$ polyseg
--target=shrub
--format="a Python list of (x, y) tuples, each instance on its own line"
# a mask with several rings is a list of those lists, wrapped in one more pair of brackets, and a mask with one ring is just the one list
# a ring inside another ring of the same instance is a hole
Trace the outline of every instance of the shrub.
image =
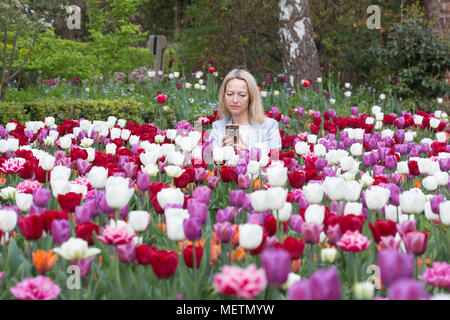
[(90, 120), (106, 120), (109, 116), (113, 116), (135, 122), (140, 123), (145, 123), (156, 122), (157, 118), (164, 118), (166, 122), (159, 125), (174, 125), (175, 117), (172, 110), (165, 111), (164, 116), (155, 108), (151, 107), (143, 107), (137, 102), (133, 100), (110, 100), (106, 99), (100, 100), (87, 100), (81, 99), (73, 100), (45, 99), (38, 102), (32, 102), (18, 103), (4, 102), (0, 103), (0, 119), (2, 124), (6, 124), (9, 120), (14, 119), (18, 120), (22, 123), (32, 120), (42, 120), (46, 117), (53, 116), (59, 121), (67, 119), (75, 119), (84, 118)]

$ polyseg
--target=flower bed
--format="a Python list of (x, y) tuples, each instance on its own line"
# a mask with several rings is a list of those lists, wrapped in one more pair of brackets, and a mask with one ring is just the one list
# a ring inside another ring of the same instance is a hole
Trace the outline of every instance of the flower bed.
[(305, 112), (300, 106), (283, 116), (275, 107), (265, 114), (283, 123), (281, 152), (254, 149), (236, 154), (227, 148), (214, 148), (208, 137), (214, 116), (202, 117), (198, 123), (204, 125), (201, 130), (182, 120), (173, 130), (111, 117), (106, 121), (66, 120), (57, 124), (52, 116), (40, 121), (22, 123), (12, 120), (0, 129), (1, 206), (0, 211), (0, 283), (2, 299), (222, 299), (226, 297), (245, 299), (426, 299), (448, 293), (450, 286), (449, 245), (450, 205), (449, 193), (450, 147), (448, 143), (448, 116), (445, 112), (385, 114), (375, 106), (370, 114), (360, 114), (356, 108), (351, 117), (340, 117), (334, 110)]

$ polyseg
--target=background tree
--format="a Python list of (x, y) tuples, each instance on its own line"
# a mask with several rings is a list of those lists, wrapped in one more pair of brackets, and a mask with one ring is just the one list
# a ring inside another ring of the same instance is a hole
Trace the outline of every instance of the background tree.
[[(56, 0), (47, 1), (43, 0), (3, 0), (0, 4), (0, 29), (3, 36), (3, 49), (0, 54), (1, 68), (1, 81), (0, 100), (5, 100), (8, 85), (19, 73), (29, 58), (41, 30), (52, 27), (55, 16), (55, 10), (63, 8), (66, 1)], [(25, 56), (21, 58), (21, 53), (17, 47), (19, 36), (29, 40), (29, 45)], [(17, 65), (17, 59), (21, 59)]]
[(309, 0), (279, 0), (280, 20), (280, 33), (283, 56), (283, 62), (285, 74), (290, 89), (294, 90), (302, 83), (298, 83), (303, 79), (311, 79), (315, 80), (320, 74), (320, 65), (318, 52), (314, 40), (314, 34), (313, 25), (309, 8)]

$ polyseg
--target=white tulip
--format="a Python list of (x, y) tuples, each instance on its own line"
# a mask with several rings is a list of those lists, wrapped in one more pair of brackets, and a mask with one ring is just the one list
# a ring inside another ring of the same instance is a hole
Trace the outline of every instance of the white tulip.
[(223, 150), (223, 160), (227, 161), (231, 159), (235, 154), (234, 148), (231, 146), (226, 146), (222, 148)]
[(177, 130), (175, 129), (167, 129), (166, 133), (166, 137), (171, 140), (175, 140), (175, 139), (177, 135)]
[(167, 233), (168, 238), (173, 241), (183, 241), (185, 238), (183, 223), (184, 219), (186, 219), (189, 217), (171, 217), (173, 218), (166, 219)]
[(414, 141), (414, 140), (416, 136), (416, 132), (411, 131), (407, 131), (406, 133), (405, 131), (405, 142), (410, 142)]
[(373, 117), (367, 117), (365, 121), (366, 124), (370, 125), (374, 124), (375, 121)]
[(5, 200), (11, 200), (15, 199), (16, 188), (9, 186), (8, 187), (2, 188), (0, 191), (0, 197)]
[(164, 142), (165, 138), (165, 136), (161, 135), (159, 135), (159, 134), (155, 136), (155, 142), (159, 144)]
[(276, 164), (271, 166), (267, 169), (267, 173), (268, 183), (269, 183), (271, 187), (280, 187), (284, 186), (286, 182), (288, 177), (287, 174), (287, 168), (282, 165)]
[(401, 161), (397, 162), (397, 167), (396, 172), (400, 174), (405, 174), (409, 173), (409, 169), (408, 165), (406, 161)]
[(181, 148), (184, 152), (191, 152), (194, 148), (196, 144), (196, 141), (192, 138), (189, 136), (185, 136), (187, 137), (182, 137), (181, 140), (180, 144)]
[(68, 167), (60, 165), (58, 165), (53, 168), (51, 172), (51, 176), (50, 179), (53, 180), (64, 180), (68, 181), (70, 178), (71, 173), (71, 169)]
[(420, 189), (414, 188), (408, 191), (404, 191), (400, 196), (399, 198), (400, 206), (403, 212), (409, 214), (416, 214), (420, 213), (424, 210), (425, 202), (425, 197), (423, 193)]
[(93, 188), (98, 189), (102, 189), (105, 187), (107, 178), (108, 178), (108, 169), (99, 166), (95, 166), (93, 167), (92, 167), (88, 174), (88, 178), (89, 182)]
[(148, 212), (144, 211), (130, 211), (128, 215), (129, 224), (135, 233), (136, 232), (143, 232), (147, 229), (149, 225), (151, 220), (151, 216)]
[(111, 176), (112, 177), (107, 178), (105, 186), (106, 196), (106, 202), (111, 208), (118, 209), (125, 207), (127, 205), (134, 193), (134, 188), (129, 188), (129, 179), (127, 178)]
[(414, 123), (419, 126), (422, 125), (423, 117), (424, 116), (416, 115), (414, 117)]
[(344, 195), (344, 199), (347, 201), (353, 202), (357, 201), (360, 197), (362, 186), (359, 182), (355, 181), (347, 181), (345, 182), (346, 186), (346, 192)]
[(302, 141), (295, 143), (295, 151), (298, 155), (302, 155), (310, 152), (310, 148), (309, 144), (303, 141)]
[(335, 165), (339, 164), (341, 160), (347, 156), (348, 156), (348, 152), (344, 150), (340, 149), (338, 150), (330, 150), (325, 157), (328, 162), (329, 165)]
[(86, 148), (90, 147), (93, 143), (94, 145), (94, 140), (90, 138), (85, 137), (81, 140), (80, 145), (81, 147)]
[(184, 203), (184, 194), (179, 188), (173, 189), (175, 188), (163, 188), (159, 193), (158, 191), (157, 198), (158, 202), (161, 208), (164, 209), (165, 205), (168, 204), (178, 204), (183, 205)]
[(61, 149), (63, 149), (65, 150), (70, 148), (72, 143), (72, 139), (68, 137), (64, 136), (65, 137), (61, 137), (59, 141)]
[(280, 210), (283, 208), (286, 201), (287, 195), (287, 190), (282, 188), (283, 187), (272, 187), (266, 190), (266, 205), (268, 209), (275, 210)]
[(107, 120), (107, 126), (110, 128), (112, 128), (115, 124), (117, 120), (118, 119), (114, 116), (109, 116)]
[(172, 164), (178, 166), (182, 166), (185, 160), (185, 155), (182, 154), (182, 153), (175, 151), (168, 153), (168, 155), (167, 160), (168, 164)]
[(181, 167), (177, 166), (169, 165), (164, 168), (167, 175), (173, 178), (177, 178), (181, 176), (185, 171), (185, 169), (181, 169)]
[(141, 168), (142, 172), (147, 174), (151, 176), (152, 177), (156, 176), (158, 174), (159, 170), (158, 166), (157, 166), (154, 164), (148, 164), (145, 166), (141, 166)]
[(53, 197), (57, 198), (57, 197), (59, 194), (64, 195), (69, 192), (70, 186), (70, 182), (66, 180), (51, 180), (50, 183), (51, 188)]
[(390, 194), (390, 190), (389, 189), (378, 186), (372, 186), (371, 188), (366, 190), (365, 195), (365, 199), (368, 209), (373, 210), (379, 210), (384, 207), (389, 199)]
[(91, 257), (101, 253), (101, 250), (97, 248), (88, 248), (88, 242), (80, 238), (72, 238), (62, 244), (61, 247), (54, 248), (53, 251), (64, 259), (69, 260), (83, 259)]
[(321, 260), (328, 263), (334, 263), (336, 259), (338, 252), (336, 248), (332, 247), (333, 248), (323, 248), (321, 251)]
[(307, 138), (307, 142), (310, 143), (315, 144), (317, 141), (317, 135), (311, 134), (309, 134)]
[(123, 128), (126, 126), (126, 122), (128, 122), (124, 119), (119, 119), (117, 122), (120, 127)]
[(373, 115), (377, 115), (376, 114), (381, 112), (381, 107), (376, 105), (372, 107), (371, 111)]
[(46, 117), (44, 120), (46, 126), (50, 128), (51, 127), (54, 125), (55, 125), (55, 118), (53, 117)]
[(91, 121), (85, 119), (80, 121), (79, 126), (83, 131), (87, 131), (89, 130), (91, 125)]
[(344, 171), (355, 171), (356, 168), (356, 171), (359, 167), (359, 164), (354, 158), (349, 156), (342, 159), (340, 163), (341, 165), (341, 169)]
[(4, 152), (8, 151), (8, 142), (6, 140), (2, 139), (0, 141), (0, 153), (6, 153)]
[(296, 273), (290, 272), (288, 275), (287, 281), (286, 282), (282, 287), (286, 290), (287, 290), (295, 283), (301, 280), (301, 276), (300, 275)]
[(422, 184), (426, 190), (431, 191), (435, 191), (438, 187), (438, 182), (435, 176), (428, 176), (422, 180)]
[(260, 168), (260, 163), (258, 161), (252, 160), (250, 161), (249, 162), (247, 168), (247, 173), (253, 176), (258, 176)]
[(307, 208), (304, 215), (305, 217), (305, 222), (310, 223), (315, 223), (319, 225), (323, 224), (323, 223), (325, 216), (325, 207), (321, 205), (316, 204), (312, 204), (307, 207)]
[(292, 204), (289, 202), (285, 202), (283, 208), (275, 212), (274, 215), (277, 220), (283, 222), (288, 221), (291, 215), (292, 211)]
[(44, 154), (39, 160), (39, 165), (43, 170), (48, 171), (52, 170), (54, 166), (55, 162), (55, 157), (52, 156), (48, 154)]
[(7, 139), (8, 147), (8, 151), (14, 152), (18, 150), (19, 148), (19, 140), (15, 138), (9, 138)]
[(347, 215), (351, 214), (356, 215), (361, 215), (362, 213), (362, 203), (358, 202), (348, 202), (345, 204), (344, 211), (344, 215)]
[(362, 154), (363, 147), (362, 144), (358, 143), (355, 143), (351, 145), (350, 149), (350, 153), (354, 156), (361, 156)]
[(130, 138), (131, 134), (131, 131), (127, 129), (122, 129), (121, 134), (121, 139), (125, 141), (126, 141)]
[(114, 143), (108, 143), (105, 148), (107, 154), (111, 154), (114, 155), (116, 154), (117, 145)]
[(440, 124), (440, 120), (435, 118), (431, 118), (429, 124), (430, 122), (430, 127), (436, 129), (439, 125)]
[(140, 139), (139, 136), (135, 135), (130, 135), (129, 137), (129, 141), (130, 145), (133, 145), (138, 144)]
[(324, 145), (320, 144), (316, 144), (315, 146), (314, 144), (314, 155), (317, 157), (322, 157), (326, 155), (326, 147)]
[(95, 159), (95, 149), (90, 147), (88, 147), (84, 149), (88, 154), (88, 156), (86, 160), (89, 162), (93, 162)]
[[(373, 283), (369, 281), (367, 281), (363, 282), (355, 283), (353, 289), (354, 294), (356, 299), (359, 300), (371, 300), (374, 296), (375, 291), (375, 287)], [(381, 96), (380, 94), (380, 98), (381, 100)]]
[(11, 232), (15, 229), (17, 223), (17, 219), (18, 219), (16, 211), (12, 210), (3, 209), (1, 210), (0, 211), (0, 228), (4, 233)]
[(253, 209), (258, 212), (262, 212), (268, 209), (266, 199), (266, 190), (257, 190), (250, 194), (250, 199), (252, 206)]
[(347, 191), (346, 187), (346, 183), (344, 179), (340, 177), (326, 177), (323, 183), (323, 185), (324, 191), (331, 200), (343, 200)]
[(384, 113), (380, 112), (376, 114), (375, 113), (375, 117), (376, 121), (381, 121), (379, 122), (383, 121), (384, 117)]
[(435, 177), (439, 186), (444, 186), (448, 184), (449, 180), (449, 174), (446, 172), (442, 172), (438, 171), (440, 172), (435, 172), (433, 176)]
[(390, 204), (385, 207), (385, 213), (386, 219), (390, 220), (394, 222), (399, 223), (400, 219), (401, 216), (404, 215), (401, 211), (400, 207), (398, 207)]
[(243, 224), (239, 225), (239, 245), (247, 250), (252, 250), (258, 248), (261, 243), (263, 239), (263, 229), (260, 225), (254, 224), (250, 224), (246, 223), (248, 224)]
[(110, 129), (110, 139), (113, 140), (117, 138), (120, 138), (121, 134), (121, 129), (119, 128), (114, 127)]
[(303, 193), (307, 201), (311, 204), (316, 204), (321, 202), (323, 198), (323, 195), (324, 191), (322, 185), (318, 183), (313, 183), (309, 182), (306, 186), (303, 187)]
[(440, 221), (445, 225), (448, 226), (450, 226), (450, 200), (446, 200), (446, 201), (440, 203), (439, 206)]

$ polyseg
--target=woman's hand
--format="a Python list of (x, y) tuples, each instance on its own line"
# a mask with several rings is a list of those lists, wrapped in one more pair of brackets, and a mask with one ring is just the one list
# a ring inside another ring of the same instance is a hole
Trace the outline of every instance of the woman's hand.
[(242, 150), (247, 150), (248, 148), (246, 144), (244, 142), (241, 135), (239, 135), (239, 143), (233, 144), (233, 146), (236, 152), (238, 153)]
[(234, 137), (232, 136), (224, 136), (222, 139), (222, 145), (223, 147), (228, 146), (233, 146), (234, 142)]

